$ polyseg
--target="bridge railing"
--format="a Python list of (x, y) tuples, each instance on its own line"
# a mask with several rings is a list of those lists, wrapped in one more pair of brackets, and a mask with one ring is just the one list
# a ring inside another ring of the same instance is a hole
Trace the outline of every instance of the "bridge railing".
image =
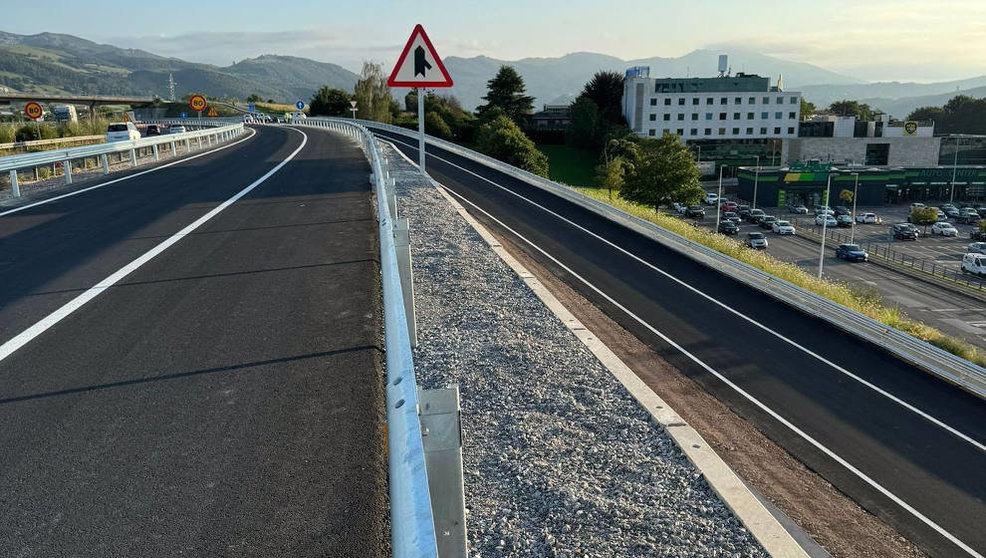
[[(388, 177), (385, 160), (379, 152), (372, 134), (361, 124), (340, 119), (307, 118), (293, 121), (292, 126), (308, 126), (332, 130), (350, 136), (359, 142), (371, 165), (372, 174), (370, 178), (377, 196), (384, 312), (386, 363), (386, 396), (393, 556), (400, 558), (438, 557), (438, 548), (419, 415), (419, 402), (412, 357), (413, 325), (413, 302), (406, 299), (414, 295), (408, 291), (409, 282), (401, 279), (398, 242), (406, 243), (406, 220), (397, 219), (393, 193), (393, 180)], [(405, 268), (410, 271), (410, 261)]]
[(129, 153), (132, 167), (138, 166), (138, 150), (150, 150), (155, 161), (159, 160), (159, 146), (168, 145), (173, 156), (177, 154), (177, 145), (183, 142), (186, 153), (191, 150), (191, 142), (195, 142), (197, 147), (208, 146), (235, 138), (244, 132), (244, 126), (242, 122), (217, 121), (213, 118), (201, 123), (178, 120), (172, 121), (154, 121), (167, 124), (178, 123), (189, 126), (201, 126), (202, 129), (175, 134), (168, 134), (143, 138), (136, 140), (120, 141), (63, 149), (58, 149), (10, 156), (0, 158), (0, 176), (8, 172), (14, 197), (20, 197), (18, 170), (31, 169), (51, 164), (61, 163), (66, 184), (72, 184), (72, 161), (93, 158), (101, 161), (103, 174), (110, 173), (108, 155)]
[[(836, 327), (876, 344), (905, 361), (939, 378), (954, 384), (981, 398), (986, 399), (986, 369), (980, 366), (901, 331), (743, 262), (662, 228), (650, 222), (626, 213), (610, 205), (581, 194), (573, 189), (450, 142), (429, 136), (427, 142), (491, 167), (541, 189), (547, 191), (650, 238), (686, 256), (703, 263), (787, 304), (800, 308), (827, 321)], [(415, 138), (417, 133), (405, 128), (368, 121), (358, 121), (365, 125), (396, 132)]]

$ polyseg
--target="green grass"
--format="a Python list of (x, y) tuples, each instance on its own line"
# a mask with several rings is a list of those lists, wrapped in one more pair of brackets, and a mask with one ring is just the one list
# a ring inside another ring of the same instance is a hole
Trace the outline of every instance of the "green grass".
[(538, 145), (537, 148), (547, 156), (549, 161), (549, 178), (557, 182), (575, 186), (589, 187), (594, 186), (595, 168), (598, 164), (598, 157), (594, 153), (562, 145)]
[(899, 308), (885, 306), (880, 296), (871, 289), (820, 279), (794, 264), (777, 260), (765, 252), (748, 249), (738, 241), (704, 228), (700, 228), (665, 213), (615, 197), (609, 200), (607, 191), (593, 188), (575, 188), (581, 193), (615, 207), (625, 212), (653, 223), (663, 228), (744, 262), (775, 276), (872, 318), (976, 364), (986, 367), (986, 354), (964, 341), (947, 336), (931, 326), (908, 319)]

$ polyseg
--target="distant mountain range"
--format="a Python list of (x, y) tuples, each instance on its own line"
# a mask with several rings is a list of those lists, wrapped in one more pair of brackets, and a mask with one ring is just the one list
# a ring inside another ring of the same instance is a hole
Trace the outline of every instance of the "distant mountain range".
[[(340, 66), (297, 57), (265, 55), (222, 67), (160, 56), (138, 49), (123, 49), (64, 34), (43, 33), (25, 36), (0, 31), (0, 85), (24, 92), (168, 96), (168, 74), (173, 73), (178, 97), (191, 92), (243, 99), (252, 94), (281, 101), (308, 100), (322, 84), (352, 92), (358, 75)], [(607, 55), (583, 52), (553, 58), (527, 58), (509, 62), (482, 56), (471, 58), (447, 57), (444, 61), (455, 82), (455, 87), (437, 93), (455, 95), (468, 110), (482, 104), (488, 82), (503, 64), (514, 66), (524, 78), (528, 93), (536, 98), (536, 107), (546, 104), (566, 104), (572, 101), (595, 72), (602, 70), (622, 72), (630, 66), (649, 66), (651, 77), (715, 76), (719, 54), (728, 54), (731, 73), (743, 72), (770, 77), (773, 85), (781, 75), (785, 89), (801, 91), (806, 99), (821, 108), (841, 99), (856, 99), (900, 119), (919, 106), (941, 106), (957, 93), (977, 97), (986, 96), (986, 76), (954, 81), (924, 84), (892, 82), (869, 83), (810, 64), (792, 62), (732, 47), (721, 50), (701, 49), (680, 57), (625, 60)], [(394, 90), (395, 97), (402, 98), (407, 90)]]

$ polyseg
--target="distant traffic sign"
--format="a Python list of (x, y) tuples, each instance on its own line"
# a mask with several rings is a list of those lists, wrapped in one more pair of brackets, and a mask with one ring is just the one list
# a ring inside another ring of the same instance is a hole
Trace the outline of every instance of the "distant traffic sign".
[(430, 40), (421, 25), (417, 24), (414, 29), (403, 50), (388, 80), (388, 85), (394, 87), (453, 87), (453, 82)]
[(256, 112), (256, 108), (255, 104), (252, 104), (252, 103), (248, 105), (248, 110), (251, 114), (252, 113)]
[(180, 119), (185, 119), (187, 118), (187, 114), (184, 112), (180, 113)]
[(189, 100), (189, 106), (193, 111), (197, 112), (201, 112), (207, 108), (207, 102), (204, 96), (200, 95), (193, 95)]
[(219, 116), (215, 108), (210, 106), (207, 115), (209, 117), (217, 117)]
[(32, 119), (40, 119), (43, 115), (43, 108), (39, 103), (35, 102), (30, 102), (25, 105), (24, 111), (27, 116)]
[(302, 101), (300, 100), (295, 103), (295, 107), (300, 111), (304, 109), (305, 105), (306, 104)]

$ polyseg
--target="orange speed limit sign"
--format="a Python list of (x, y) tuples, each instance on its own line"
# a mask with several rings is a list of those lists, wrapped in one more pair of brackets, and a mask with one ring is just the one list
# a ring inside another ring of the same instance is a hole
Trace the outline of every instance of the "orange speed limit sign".
[(24, 111), (27, 116), (32, 119), (37, 119), (43, 117), (43, 108), (39, 103), (35, 102), (30, 102), (26, 104)]
[(207, 102), (204, 96), (200, 95), (193, 95), (189, 100), (189, 106), (193, 111), (198, 112), (202, 112), (207, 106)]

